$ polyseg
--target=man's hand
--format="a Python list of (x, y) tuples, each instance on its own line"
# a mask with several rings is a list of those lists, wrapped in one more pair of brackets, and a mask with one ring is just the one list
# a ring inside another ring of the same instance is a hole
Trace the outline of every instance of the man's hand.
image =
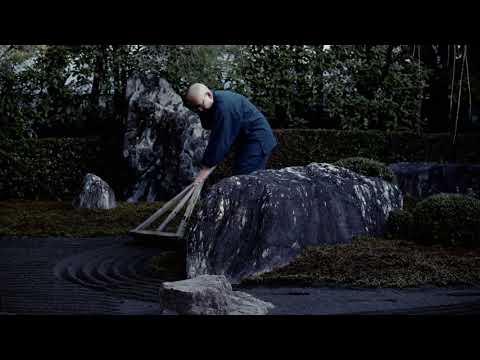
[(202, 168), (199, 172), (195, 178), (194, 182), (195, 184), (199, 184), (205, 181), (205, 180), (210, 174), (212, 169), (210, 168), (202, 167)]

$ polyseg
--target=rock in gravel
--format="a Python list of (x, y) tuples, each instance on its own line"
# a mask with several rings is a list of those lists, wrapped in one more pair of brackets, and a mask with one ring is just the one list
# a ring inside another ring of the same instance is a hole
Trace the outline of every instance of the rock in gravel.
[(195, 278), (173, 282), (164, 282), (160, 288), (160, 302), (163, 308), (169, 311), (174, 311), (178, 314), (189, 315), (263, 315), (267, 314), (269, 310), (273, 308), (273, 304), (260, 300), (247, 293), (233, 290), (231, 285), (224, 275), (203, 275)]

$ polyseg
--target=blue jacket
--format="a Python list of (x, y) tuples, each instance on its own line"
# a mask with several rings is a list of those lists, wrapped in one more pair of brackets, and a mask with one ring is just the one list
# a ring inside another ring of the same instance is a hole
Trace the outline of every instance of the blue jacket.
[(274, 135), (272, 130), (265, 117), (247, 98), (239, 94), (229, 91), (212, 91), (214, 101), (212, 107), (208, 110), (200, 114), (202, 127), (211, 131), (208, 144), (203, 156), (202, 164), (208, 167), (213, 167), (222, 161), (225, 157), (232, 144), (236, 141), (239, 143), (240, 151), (249, 151), (248, 144), (259, 143), (262, 151), (264, 155), (270, 154), (273, 149), (277, 144), (277, 140)]

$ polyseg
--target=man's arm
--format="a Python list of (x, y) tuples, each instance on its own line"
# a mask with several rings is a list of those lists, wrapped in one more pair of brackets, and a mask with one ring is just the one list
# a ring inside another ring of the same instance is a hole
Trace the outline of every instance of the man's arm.
[(210, 135), (208, 144), (202, 159), (202, 167), (195, 179), (195, 183), (200, 183), (206, 179), (217, 164), (223, 160), (238, 134), (240, 130), (240, 122), (232, 118), (228, 111), (218, 114), (215, 120), (215, 124)]

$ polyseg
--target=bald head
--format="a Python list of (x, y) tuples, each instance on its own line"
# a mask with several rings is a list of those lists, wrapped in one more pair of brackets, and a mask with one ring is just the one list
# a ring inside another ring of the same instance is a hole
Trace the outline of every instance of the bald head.
[(200, 112), (207, 110), (212, 106), (213, 102), (213, 95), (209, 88), (203, 84), (199, 83), (194, 83), (196, 84), (191, 85), (188, 90), (186, 96), (186, 100), (190, 105), (193, 108)]
[(194, 99), (198, 99), (202, 97), (203, 95), (209, 91), (208, 87), (201, 83), (195, 83), (189, 87), (188, 91), (186, 96), (187, 100)]

